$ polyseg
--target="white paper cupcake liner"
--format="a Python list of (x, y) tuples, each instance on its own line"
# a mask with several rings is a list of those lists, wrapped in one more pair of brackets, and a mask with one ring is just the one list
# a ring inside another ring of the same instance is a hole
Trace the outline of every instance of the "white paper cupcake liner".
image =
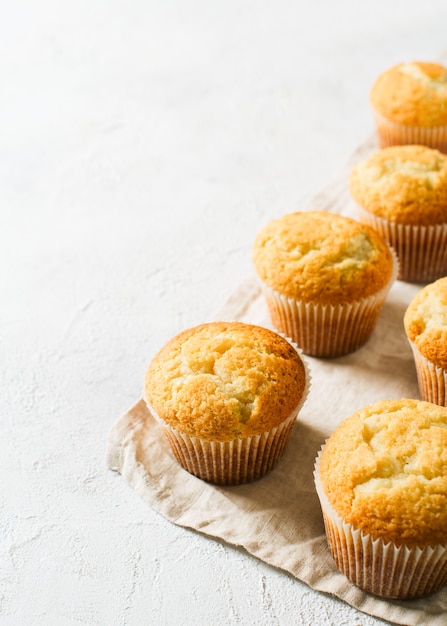
[(447, 224), (441, 224), (425, 226), (419, 225), (406, 225), (390, 221), (374, 215), (362, 207), (358, 207), (359, 220), (373, 228), (395, 251), (399, 260), (399, 270), (398, 279), (409, 282), (431, 282), (447, 274)]
[(195, 476), (212, 483), (224, 485), (235, 485), (257, 480), (272, 470), (282, 456), (290, 438), (296, 415), (293, 414), (281, 424), (270, 431), (259, 435), (223, 442), (211, 442), (186, 435), (167, 425), (163, 425), (164, 432), (170, 444), (173, 454), (182, 467)]
[(409, 341), (413, 354), (421, 399), (436, 404), (443, 406), (447, 406), (447, 370), (437, 366), (422, 355), (413, 343)]
[(370, 296), (356, 301), (332, 305), (322, 305), (318, 303), (299, 301), (279, 293), (261, 281), (261, 287), (265, 297), (273, 326), (279, 331), (292, 338), (305, 354), (323, 358), (337, 357), (355, 351), (367, 342), (371, 335), (390, 288), (397, 277), (398, 269), (398, 261), (392, 250), (394, 262), (393, 267), (393, 272), (389, 282), (381, 290)]
[(396, 145), (406, 145), (411, 144), (424, 145), (438, 150), (447, 154), (447, 126), (423, 127), (418, 127), (405, 125), (390, 121), (375, 111), (374, 116), (376, 127), (378, 140), (380, 148), (383, 148)]
[(421, 547), (415, 546), (397, 546), (391, 542), (386, 544), (381, 538), (374, 539), (341, 519), (330, 504), (320, 480), (319, 465), (322, 449), (316, 459), (314, 475), (316, 488), (321, 506), (329, 549), (337, 567), (351, 582), (363, 590), (381, 597), (406, 599), (422, 597), (433, 593), (447, 584), (447, 545), (441, 545)]
[(307, 363), (303, 357), (302, 352), (292, 340), (285, 338), (297, 352), (303, 363), (305, 371), (305, 387), (300, 401), (288, 418), (272, 429), (258, 435), (227, 441), (210, 441), (183, 433), (167, 424), (149, 404), (148, 409), (161, 426), (170, 446), (172, 453), (180, 465), (190, 473), (208, 482), (221, 485), (238, 485), (256, 480), (273, 470), (283, 455), (290, 439), (296, 418), (308, 396), (310, 387), (311, 379)]

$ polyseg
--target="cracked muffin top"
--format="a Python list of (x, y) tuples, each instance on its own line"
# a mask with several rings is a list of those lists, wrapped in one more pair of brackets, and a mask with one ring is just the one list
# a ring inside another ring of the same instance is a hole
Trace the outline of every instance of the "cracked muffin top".
[(447, 408), (430, 403), (411, 399), (378, 401), (360, 410), (344, 420), (327, 441), (320, 458), (320, 479), (327, 498), (334, 509), (343, 520), (375, 538), (381, 537), (387, 543), (425, 546), (447, 543)]
[(389, 120), (404, 125), (430, 127), (447, 125), (447, 68), (437, 63), (415, 62), (398, 64), (382, 73), (374, 83), (370, 93), (370, 101), (375, 110)]
[(408, 338), (423, 356), (437, 366), (447, 370), (447, 277), (444, 277), (426, 286), (418, 292), (406, 310), (404, 317), (404, 326)]
[(357, 164), (352, 170), (350, 178), (350, 191), (355, 201), (368, 212), (393, 222), (417, 225), (427, 225), (447, 223), (447, 156), (437, 150), (418, 145), (392, 146), (375, 152), (371, 156)]
[(306, 302), (317, 302), (323, 305), (343, 303), (361, 299), (376, 293), (388, 284), (393, 274), (393, 257), (388, 246), (373, 229), (350, 218), (323, 211), (310, 211), (287, 214), (270, 222), (258, 233), (253, 246), (253, 261), (257, 274), (267, 286), (285, 296)]
[(229, 441), (259, 434), (270, 430), (298, 411), (307, 394), (308, 378), (304, 363), (296, 350), (286, 339), (274, 332), (265, 328), (239, 322), (211, 322), (184, 331), (169, 341), (152, 360), (145, 377), (145, 398), (149, 408), (153, 409), (162, 420), (174, 428), (188, 435), (211, 441)]

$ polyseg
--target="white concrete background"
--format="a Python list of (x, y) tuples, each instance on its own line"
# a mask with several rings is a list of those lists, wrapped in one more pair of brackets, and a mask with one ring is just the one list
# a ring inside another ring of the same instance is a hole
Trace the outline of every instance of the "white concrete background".
[(121, 477), (105, 469), (104, 441), (111, 424), (140, 397), (144, 372), (151, 356), (167, 339), (184, 328), (210, 319), (251, 267), (250, 246), (259, 227), (274, 216), (301, 208), (340, 168), (353, 150), (373, 129), (366, 95), (376, 74), (400, 60), (435, 59), (447, 48), (447, 5), (445, 0), (360, 1), (240, 0), (98, 0), (58, 1), (6, 0), (0, 3), (0, 268), (1, 319), (0, 496), (0, 623), (8, 625), (240, 625), (371, 626), (382, 623), (307, 587), (237, 550), (170, 524), (140, 501)]

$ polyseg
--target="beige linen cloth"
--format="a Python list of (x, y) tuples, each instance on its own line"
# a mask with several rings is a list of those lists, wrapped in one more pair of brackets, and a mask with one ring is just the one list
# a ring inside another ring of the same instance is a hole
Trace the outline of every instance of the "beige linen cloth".
[[(341, 358), (326, 360), (306, 357), (311, 375), (310, 393), (298, 417), (286, 454), (272, 473), (254, 483), (233, 487), (217, 487), (206, 483), (184, 471), (172, 457), (161, 430), (141, 400), (116, 422), (109, 433), (107, 443), (107, 463), (110, 468), (120, 473), (145, 502), (171, 522), (243, 548), (251, 554), (274, 567), (281, 569), (319, 591), (334, 595), (361, 611), (399, 624), (443, 626), (447, 623), (447, 588), (428, 598), (410, 601), (383, 600), (363, 592), (350, 583), (336, 568), (328, 551), (321, 512), (313, 481), (314, 460), (322, 444), (343, 418), (378, 399), (419, 398), (416, 376), (411, 351), (405, 336), (402, 320), (406, 307), (421, 286), (397, 281), (390, 292), (372, 337), (366, 345), (354, 353)], [(238, 320), (271, 327), (267, 310), (254, 274), (237, 288), (215, 319)], [(348, 192), (348, 177), (353, 164), (378, 147), (372, 137), (358, 149), (337, 179), (313, 199), (307, 209), (321, 209), (356, 217), (356, 208)]]

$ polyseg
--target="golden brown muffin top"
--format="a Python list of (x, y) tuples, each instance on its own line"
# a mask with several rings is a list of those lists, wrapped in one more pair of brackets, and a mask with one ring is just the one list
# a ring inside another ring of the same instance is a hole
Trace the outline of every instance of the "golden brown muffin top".
[(371, 228), (352, 219), (324, 211), (311, 211), (288, 214), (267, 224), (257, 235), (253, 248), (253, 263), (259, 276), (269, 287), (286, 296), (307, 302), (312, 301), (324, 304), (336, 304), (360, 299), (378, 292), (390, 281), (393, 269), (393, 258), (387, 245)]
[(376, 152), (369, 157), (356, 165), (351, 172), (350, 181), (351, 194), (358, 204), (371, 213), (394, 222), (417, 225), (426, 225), (447, 223), (447, 156), (437, 150), (417, 145), (387, 147)]
[(398, 64), (382, 73), (375, 82), (371, 90), (370, 99), (373, 108), (387, 119), (404, 125), (430, 127), (447, 125), (447, 68), (437, 63), (412, 62)]
[(213, 322), (186, 330), (173, 338), (162, 348), (151, 362), (145, 378), (145, 397), (147, 402), (167, 424), (188, 435), (212, 441), (225, 441), (252, 436), (272, 429), (290, 416), (304, 398), (307, 388), (307, 374), (302, 359), (288, 341), (274, 332), (262, 327), (236, 322)]
[(332, 507), (344, 521), (375, 538), (381, 537), (387, 543), (425, 546), (447, 543), (447, 408), (430, 403), (409, 399), (377, 402), (360, 410), (343, 421), (330, 437), (321, 455), (320, 466), (321, 483)]
[(447, 276), (425, 286), (420, 290), (407, 308), (404, 318), (405, 330), (408, 338), (422, 355), (437, 366), (447, 370)]

